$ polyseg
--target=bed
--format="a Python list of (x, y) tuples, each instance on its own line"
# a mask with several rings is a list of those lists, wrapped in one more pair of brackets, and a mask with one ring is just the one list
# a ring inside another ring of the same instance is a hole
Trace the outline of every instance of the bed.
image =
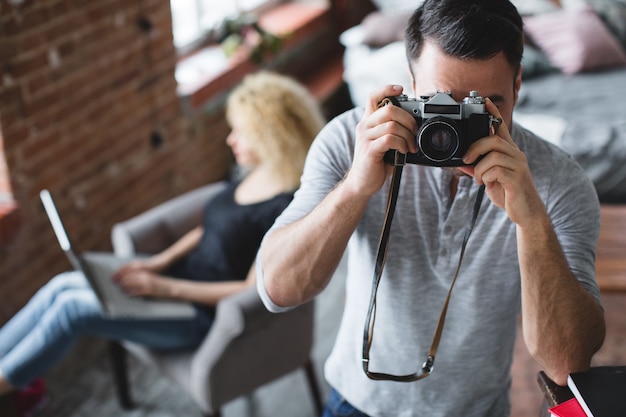
[[(516, 2), (524, 18), (526, 43), (523, 61), (523, 83), (513, 118), (519, 123), (562, 148), (579, 162), (595, 185), (601, 202), (626, 204), (626, 0), (561, 0), (559, 4), (546, 0), (520, 0)], [(379, 10), (366, 17), (361, 24), (343, 33), (340, 40), (345, 45), (344, 64), (344, 77), (355, 105), (362, 105), (371, 90), (385, 84), (396, 83), (403, 85), (410, 95), (410, 81), (406, 68), (402, 31), (397, 30), (407, 19), (417, 2), (404, 2), (404, 6), (383, 0), (376, 2)]]

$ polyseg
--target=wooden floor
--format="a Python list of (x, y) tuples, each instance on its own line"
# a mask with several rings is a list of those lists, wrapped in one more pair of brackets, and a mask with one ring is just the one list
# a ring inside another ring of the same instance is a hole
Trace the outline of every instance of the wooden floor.
[(604, 292), (611, 292), (626, 293), (626, 206), (622, 205), (607, 205), (602, 207), (602, 222), (600, 236), (597, 249), (597, 256), (596, 269), (598, 282)]
[[(96, 340), (83, 340), (74, 350), (71, 358), (65, 361), (48, 375), (47, 380), (50, 387), (51, 401), (41, 417), (103, 417), (112, 416), (137, 417), (200, 416), (199, 410), (185, 395), (155, 372), (131, 360), (131, 378), (138, 407), (134, 411), (124, 412), (119, 408), (112, 386), (106, 344)], [(598, 279), (602, 287), (602, 295), (607, 325), (607, 336), (603, 346), (593, 359), (593, 365), (626, 365), (626, 272), (626, 206), (616, 207), (603, 207), (603, 224), (599, 242), (597, 264)], [(269, 416), (292, 417), (315, 417), (311, 405), (306, 404), (308, 394), (305, 387), (303, 376), (296, 373), (263, 388), (250, 397), (239, 399), (228, 405), (224, 411), (224, 417), (258, 417)], [(537, 417), (543, 400), (536, 378), (539, 367), (529, 355), (524, 345), (518, 327), (518, 338), (512, 370), (513, 384), (511, 393), (512, 405), (511, 417)], [(323, 324), (316, 335), (317, 346), (314, 352), (318, 374), (321, 375), (323, 359), (328, 354), (337, 322), (335, 307), (341, 303), (341, 293), (335, 289), (342, 283), (331, 283), (330, 296), (321, 295), (320, 301), (324, 303), (315, 313), (326, 315), (316, 317), (318, 322)], [(327, 392), (328, 387), (324, 385), (323, 390)]]

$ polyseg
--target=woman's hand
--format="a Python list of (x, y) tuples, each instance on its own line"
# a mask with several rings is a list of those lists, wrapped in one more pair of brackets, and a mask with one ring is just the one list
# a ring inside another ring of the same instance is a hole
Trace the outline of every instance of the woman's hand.
[(128, 294), (132, 296), (155, 297), (167, 297), (167, 293), (166, 278), (157, 273), (162, 270), (162, 266), (155, 257), (144, 260), (135, 260), (127, 264), (121, 268), (113, 275), (112, 279)]

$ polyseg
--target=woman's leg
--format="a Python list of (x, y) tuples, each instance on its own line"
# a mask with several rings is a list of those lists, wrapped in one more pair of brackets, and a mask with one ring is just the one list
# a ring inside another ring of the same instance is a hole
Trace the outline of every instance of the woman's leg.
[(89, 288), (89, 285), (82, 273), (74, 271), (60, 274), (54, 277), (35, 294), (26, 305), (3, 326), (0, 330), (0, 360), (22, 340), (35, 326), (40, 320), (45, 313), (52, 305), (58, 295), (70, 289)]
[[(10, 329), (1, 333), (2, 338), (10, 339), (10, 348), (0, 359), (0, 372), (11, 386), (20, 389), (42, 374), (62, 357), (73, 344), (77, 336), (77, 327), (75, 323), (80, 322), (82, 317), (101, 314), (98, 302), (92, 290), (88, 287), (82, 286), (62, 285), (58, 282), (65, 283), (67, 276), (60, 276), (60, 280), (54, 279), (34, 297), (32, 301), (7, 325)], [(73, 278), (81, 275), (71, 274)], [(26, 325), (27, 331), (23, 332)]]
[(19, 322), (28, 322), (34, 327), (0, 359), (0, 372), (13, 387), (19, 388), (43, 373), (62, 358), (79, 336), (95, 336), (105, 338), (127, 340), (143, 344), (153, 348), (166, 349), (190, 348), (196, 346), (205, 336), (209, 326), (208, 320), (201, 318), (194, 320), (127, 320), (111, 319), (104, 316), (94, 292), (89, 288), (67, 288), (63, 291), (56, 293), (54, 299), (36, 321), (30, 319), (38, 314), (25, 314)]

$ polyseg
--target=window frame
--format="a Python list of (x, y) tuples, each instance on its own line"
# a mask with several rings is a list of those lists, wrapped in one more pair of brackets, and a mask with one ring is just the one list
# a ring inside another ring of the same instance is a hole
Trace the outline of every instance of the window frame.
[[(181, 45), (177, 45), (175, 40), (176, 26), (174, 15), (174, 8), (172, 4), (180, 0), (170, 0), (170, 8), (172, 16), (172, 34), (174, 42), (179, 58), (187, 56), (202, 48), (215, 43), (215, 31), (216, 27), (203, 29), (201, 23), (202, 15), (201, 11), (209, 6), (203, 3), (211, 0), (190, 0), (195, 4), (196, 16), (195, 22), (198, 28), (198, 34), (193, 40)], [(263, 2), (252, 9), (243, 11), (242, 15), (248, 14), (259, 17), (259, 15), (280, 5), (291, 2), (293, 0), (258, 0)], [(225, 15), (222, 18), (223, 20), (229, 16)]]

